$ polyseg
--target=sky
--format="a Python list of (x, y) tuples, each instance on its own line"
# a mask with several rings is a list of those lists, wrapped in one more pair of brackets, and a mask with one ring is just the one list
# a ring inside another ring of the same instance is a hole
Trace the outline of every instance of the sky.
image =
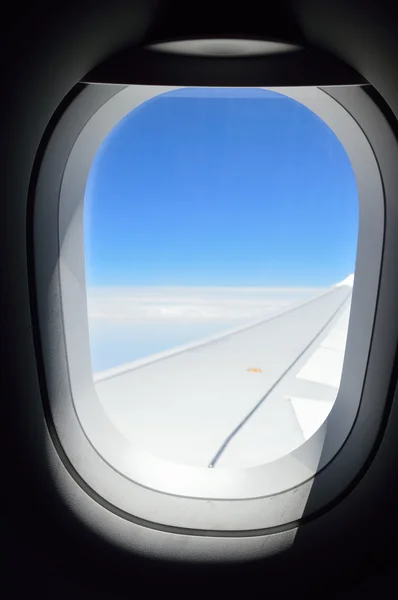
[(158, 96), (142, 104), (119, 122), (102, 144), (92, 165), (86, 188), (84, 220), (86, 274), (92, 371), (101, 371), (182, 345), (213, 336), (258, 320), (290, 304), (302, 301), (354, 273), (358, 223), (357, 189), (350, 162), (341, 143), (321, 119), (301, 104), (276, 93), (259, 89), (183, 89)]
[(355, 179), (349, 159), (337, 137), (318, 116), (299, 103), (274, 92), (258, 89), (182, 89), (155, 97), (135, 109), (116, 126), (99, 149), (91, 169), (86, 189), (85, 208), (85, 237), (87, 286), (329, 286), (354, 272), (358, 222), (358, 205)]

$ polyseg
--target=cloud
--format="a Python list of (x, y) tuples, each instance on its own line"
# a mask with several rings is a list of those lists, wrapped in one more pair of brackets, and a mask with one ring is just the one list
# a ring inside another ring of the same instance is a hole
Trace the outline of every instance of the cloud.
[(92, 288), (88, 290), (87, 298), (88, 314), (90, 319), (125, 321), (180, 321), (194, 322), (220, 320), (254, 320), (263, 318), (272, 311), (314, 295), (321, 290), (305, 288), (155, 288)]

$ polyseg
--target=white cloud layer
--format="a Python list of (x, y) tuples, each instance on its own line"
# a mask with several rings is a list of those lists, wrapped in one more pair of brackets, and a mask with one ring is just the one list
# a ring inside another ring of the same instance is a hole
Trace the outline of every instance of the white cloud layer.
[(266, 316), (269, 312), (309, 298), (321, 292), (321, 288), (187, 288), (147, 287), (113, 288), (90, 288), (87, 295), (88, 313), (90, 320), (145, 321), (185, 321), (189, 322), (242, 319), (255, 320)]

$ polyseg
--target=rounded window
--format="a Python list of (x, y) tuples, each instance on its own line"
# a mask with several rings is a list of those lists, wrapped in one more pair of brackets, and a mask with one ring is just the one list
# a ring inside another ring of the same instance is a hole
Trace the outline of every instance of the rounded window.
[[(72, 103), (56, 127), (44, 157), (37, 188), (35, 210), (35, 258), (40, 327), (53, 428), (68, 459), (85, 482), (102, 498), (128, 515), (169, 526), (226, 531), (264, 528), (300, 519), (315, 475), (333, 468), (355, 431), (372, 334), (384, 231), (383, 188), (371, 145), (349, 112), (329, 94), (318, 88), (172, 88), (138, 85), (129, 87), (87, 86)], [(347, 99), (364, 98), (362, 91), (346, 89)]]

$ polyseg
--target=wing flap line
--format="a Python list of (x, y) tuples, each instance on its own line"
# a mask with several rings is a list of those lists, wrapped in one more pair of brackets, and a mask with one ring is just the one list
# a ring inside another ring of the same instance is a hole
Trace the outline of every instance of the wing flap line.
[(346, 298), (342, 301), (325, 324), (309, 342), (295, 359), (280, 376), (253, 408), (241, 421), (231, 433), (227, 437), (217, 451), (210, 462), (207, 468), (214, 468), (219, 459), (226, 449), (228, 445), (234, 437), (247, 422), (271, 393), (283, 379), (287, 374), (297, 363), (317, 339), (329, 325), (348, 300), (351, 293), (351, 291)]

